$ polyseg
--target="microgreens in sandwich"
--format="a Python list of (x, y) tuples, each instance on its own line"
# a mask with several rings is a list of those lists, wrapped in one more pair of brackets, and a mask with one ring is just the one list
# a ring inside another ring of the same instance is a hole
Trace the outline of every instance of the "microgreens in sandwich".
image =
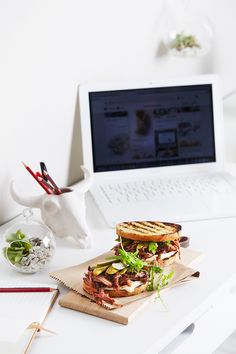
[(147, 267), (147, 263), (138, 258), (137, 255), (138, 252), (128, 252), (123, 249), (118, 249), (119, 255), (106, 258), (108, 259), (112, 259), (115, 261), (119, 261), (121, 262), (133, 272), (140, 272), (146, 265)]
[(153, 253), (154, 255), (156, 253), (158, 246), (157, 242), (149, 242), (148, 245), (148, 251)]
[(148, 266), (147, 262), (144, 261), (139, 258), (138, 257), (138, 250), (135, 252), (129, 252), (125, 251), (125, 250), (122, 243), (122, 238), (120, 238), (121, 249), (118, 249), (119, 255), (118, 255), (106, 258), (109, 259), (113, 259), (113, 260), (122, 262), (123, 264), (131, 270), (131, 272), (140, 272), (144, 267)]
[(142, 260), (137, 257), (138, 252), (137, 251), (133, 253), (131, 252), (127, 252), (123, 249), (118, 249), (120, 260), (124, 265), (129, 266), (130, 270), (136, 272), (140, 272), (147, 264), (146, 262)]
[[(172, 270), (169, 274), (164, 274), (164, 269), (157, 266), (150, 265), (150, 264), (142, 260), (138, 257), (139, 249), (146, 243), (141, 243), (137, 245), (136, 252), (128, 252), (124, 250), (123, 244), (121, 236), (119, 240), (120, 242), (121, 248), (118, 249), (119, 255), (114, 256), (106, 258), (108, 259), (121, 262), (128, 268), (129, 268), (131, 272), (135, 272), (137, 273), (143, 270), (148, 273), (149, 277), (147, 291), (152, 291), (156, 290), (157, 294), (156, 299), (158, 299), (164, 304), (161, 298), (160, 293), (161, 289), (167, 286), (174, 273)], [(158, 242), (148, 242), (148, 250), (154, 254), (155, 254), (158, 247)], [(171, 241), (164, 242), (168, 245), (171, 245)]]

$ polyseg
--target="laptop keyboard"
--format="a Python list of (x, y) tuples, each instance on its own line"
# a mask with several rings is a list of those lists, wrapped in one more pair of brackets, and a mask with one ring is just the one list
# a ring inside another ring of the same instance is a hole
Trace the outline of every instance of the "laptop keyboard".
[(100, 190), (108, 202), (112, 204), (118, 204), (123, 203), (148, 201), (162, 198), (175, 197), (173, 196), (180, 197), (181, 195), (190, 196), (196, 196), (205, 195), (209, 193), (217, 194), (226, 193), (231, 190), (229, 184), (220, 176), (185, 177), (181, 176), (173, 179), (152, 179), (138, 180), (113, 184), (109, 184), (100, 186)]

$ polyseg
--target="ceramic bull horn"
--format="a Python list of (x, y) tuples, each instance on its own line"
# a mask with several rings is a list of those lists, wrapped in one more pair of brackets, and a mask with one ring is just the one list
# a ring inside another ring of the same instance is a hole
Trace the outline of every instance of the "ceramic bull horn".
[(35, 208), (39, 208), (41, 212), (41, 217), (45, 224), (51, 228), (55, 235), (62, 237), (72, 237), (76, 242), (80, 248), (84, 248), (91, 247), (92, 243), (92, 238), (86, 220), (85, 192), (89, 189), (92, 181), (90, 173), (85, 167), (81, 166), (84, 173), (84, 180), (77, 185), (75, 190), (68, 188), (60, 189), (64, 192), (60, 195), (48, 194), (44, 194), (40, 196), (32, 197), (24, 197), (19, 195), (15, 189), (14, 182), (13, 180), (10, 186), (10, 191), (13, 198), (16, 202), (25, 206)]
[(25, 197), (26, 196), (21, 196), (16, 192), (15, 187), (14, 181), (11, 181), (10, 186), (10, 192), (13, 199), (19, 204), (32, 208), (40, 208), (42, 195), (41, 196), (37, 196), (29, 197), (31, 196)]

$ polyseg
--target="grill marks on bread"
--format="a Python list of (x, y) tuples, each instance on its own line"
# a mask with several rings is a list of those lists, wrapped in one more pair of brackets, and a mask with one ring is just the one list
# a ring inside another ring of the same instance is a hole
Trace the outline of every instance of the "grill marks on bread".
[(160, 241), (179, 239), (179, 232), (181, 229), (181, 225), (177, 224), (155, 221), (133, 221), (131, 222), (124, 222), (117, 225), (116, 230), (118, 235), (126, 238), (131, 239), (143, 241)]
[(173, 228), (163, 224), (164, 223), (152, 222), (131, 222), (127, 224), (128, 233), (130, 228), (136, 232), (138, 233), (153, 234), (153, 233), (157, 234), (161, 234), (166, 233), (173, 232)]

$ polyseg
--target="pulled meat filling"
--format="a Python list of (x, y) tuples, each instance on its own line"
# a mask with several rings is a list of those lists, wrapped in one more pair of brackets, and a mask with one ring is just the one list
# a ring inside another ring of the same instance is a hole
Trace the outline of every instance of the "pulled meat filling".
[(115, 306), (120, 306), (115, 303), (115, 299), (110, 297), (108, 292), (105, 291), (105, 288), (110, 288), (119, 289), (120, 287), (125, 285), (130, 286), (132, 285), (132, 281), (141, 281), (144, 285), (148, 280), (148, 276), (147, 272), (143, 271), (138, 273), (134, 273), (126, 272), (125, 274), (121, 274), (118, 272), (113, 275), (110, 275), (104, 272), (102, 275), (96, 276), (93, 273), (92, 269), (89, 266), (88, 270), (83, 279), (86, 286), (88, 290), (98, 304), (104, 306), (106, 302)]
[[(161, 254), (165, 253), (174, 252), (178, 252), (180, 256), (180, 247), (179, 240), (174, 240), (167, 243), (165, 242), (157, 242), (157, 248), (155, 254), (150, 251), (149, 250), (149, 242), (142, 242), (134, 240), (128, 240), (125, 242), (123, 242), (123, 248), (128, 252), (136, 252), (138, 249), (138, 257), (144, 260), (154, 256), (155, 255), (156, 255), (157, 261), (159, 259)], [(121, 243), (119, 243), (113, 248), (116, 255), (119, 255), (119, 251), (118, 251), (121, 247)]]

